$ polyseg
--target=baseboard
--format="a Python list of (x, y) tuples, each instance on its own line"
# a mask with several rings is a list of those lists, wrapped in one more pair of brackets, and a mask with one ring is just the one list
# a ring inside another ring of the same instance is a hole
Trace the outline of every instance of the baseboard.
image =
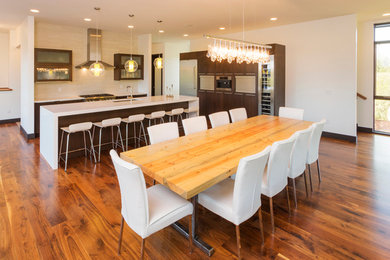
[(10, 119), (0, 120), (0, 124), (4, 124), (11, 123), (20, 122), (20, 118), (12, 118), (14, 119)]
[(25, 138), (28, 139), (33, 139), (35, 138), (35, 134), (34, 133), (32, 134), (28, 134), (22, 126), (20, 124), (20, 130)]
[(358, 132), (373, 133), (373, 129), (371, 128), (357, 126), (357, 130)]
[(352, 136), (340, 134), (328, 132), (323, 131), (322, 136), (336, 139), (343, 140), (350, 142), (356, 143), (357, 139), (357, 137), (356, 136)]

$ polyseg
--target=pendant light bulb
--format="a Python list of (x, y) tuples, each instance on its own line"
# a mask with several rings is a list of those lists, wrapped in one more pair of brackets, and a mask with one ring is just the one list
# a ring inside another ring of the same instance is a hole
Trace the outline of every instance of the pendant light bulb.
[(92, 75), (96, 77), (99, 77), (103, 75), (105, 71), (105, 67), (104, 66), (101, 62), (97, 61), (90, 65), (89, 70)]
[(158, 69), (162, 69), (163, 67), (163, 59), (160, 57), (159, 57), (155, 59), (153, 63), (155, 68)]
[(138, 68), (138, 64), (135, 60), (131, 59), (129, 60), (127, 60), (124, 66), (126, 71), (130, 73), (136, 72)]

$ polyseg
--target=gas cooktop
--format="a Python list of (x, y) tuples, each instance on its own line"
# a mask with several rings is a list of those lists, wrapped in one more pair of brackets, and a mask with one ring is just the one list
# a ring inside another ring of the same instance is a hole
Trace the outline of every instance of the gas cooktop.
[(84, 95), (80, 95), (80, 97), (85, 98), (86, 101), (104, 100), (116, 99), (115, 98), (115, 96), (111, 94), (103, 93), (100, 94), (94, 94)]

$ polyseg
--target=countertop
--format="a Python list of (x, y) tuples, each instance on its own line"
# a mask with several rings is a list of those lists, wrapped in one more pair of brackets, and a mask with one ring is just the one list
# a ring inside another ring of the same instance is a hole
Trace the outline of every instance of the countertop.
[[(165, 96), (150, 96), (146, 97), (137, 98), (134, 100), (119, 99), (93, 102), (81, 102), (65, 104), (60, 104), (41, 106), (41, 109), (44, 109), (52, 113), (56, 116), (63, 116), (83, 114), (90, 113), (125, 109), (139, 107), (150, 106), (173, 103), (185, 102), (198, 101), (198, 97), (186, 96), (177, 96), (169, 98)], [(116, 102), (121, 101), (123, 102)]]
[[(85, 99), (79, 96), (70, 96), (68, 97), (49, 98), (35, 98), (35, 103), (44, 103), (49, 102), (66, 101), (79, 100), (83, 100)], [(108, 94), (111, 94), (115, 96), (126, 96), (130, 94), (127, 92), (111, 91), (107, 91)], [(132, 94), (135, 96), (138, 95), (147, 95), (147, 93), (142, 93), (136, 92)]]

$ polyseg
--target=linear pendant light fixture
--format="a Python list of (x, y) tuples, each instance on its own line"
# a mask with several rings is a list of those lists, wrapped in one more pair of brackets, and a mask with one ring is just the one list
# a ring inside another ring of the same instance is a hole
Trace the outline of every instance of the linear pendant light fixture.
[(219, 37), (210, 35), (204, 35), (205, 38), (209, 39), (213, 39), (213, 45), (208, 45), (208, 49), (207, 56), (211, 61), (216, 62), (214, 61), (222, 62), (223, 60), (227, 60), (229, 64), (235, 61), (239, 64), (245, 62), (248, 64), (253, 63), (268, 63), (270, 60), (270, 56), (268, 50), (273, 47), (262, 44), (245, 41), (245, 4), (243, 0), (243, 22), (242, 20), (243, 28), (243, 35), (242, 40), (238, 40), (226, 38)]
[(103, 64), (104, 63), (99, 62), (98, 47), (98, 38), (97, 38), (99, 34), (98, 25), (98, 16), (100, 9), (99, 7), (95, 7), (94, 9), (96, 12), (96, 52), (96, 61), (90, 65), (89, 70), (93, 76), (98, 77), (102, 76), (104, 74), (105, 68)]

